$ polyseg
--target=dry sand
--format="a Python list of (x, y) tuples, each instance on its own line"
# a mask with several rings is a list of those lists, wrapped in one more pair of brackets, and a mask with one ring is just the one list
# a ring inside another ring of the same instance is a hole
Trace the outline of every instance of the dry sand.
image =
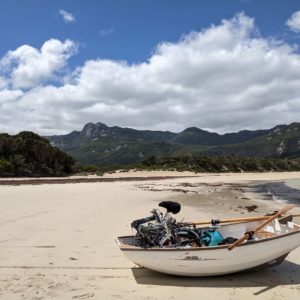
[[(196, 176), (192, 173), (132, 172), (105, 175), (110, 178), (125, 177), (145, 177), (145, 181), (98, 182), (94, 183), (24, 185), (14, 186), (0, 186), (0, 299), (183, 299), (233, 299), (246, 298), (279, 299), (285, 297), (289, 299), (298, 299), (300, 294), (300, 248), (291, 253), (283, 264), (276, 268), (212, 278), (182, 278), (155, 273), (135, 266), (122, 255), (114, 240), (114, 236), (131, 234), (130, 222), (134, 219), (146, 216), (159, 201), (167, 199), (178, 201), (183, 205), (182, 210), (176, 217), (187, 221), (245, 215), (245, 206), (256, 204), (259, 208), (252, 215), (269, 212), (283, 205), (272, 201), (265, 201), (260, 194), (245, 193), (247, 185), (258, 181), (278, 180), (292, 178), (300, 178), (300, 173), (228, 174), (201, 174)], [(156, 176), (179, 176), (178, 178), (162, 180), (146, 180)]]

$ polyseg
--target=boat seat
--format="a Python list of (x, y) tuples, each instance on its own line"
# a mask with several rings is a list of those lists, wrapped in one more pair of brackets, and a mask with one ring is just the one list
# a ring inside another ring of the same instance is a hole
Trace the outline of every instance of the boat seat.
[(165, 207), (163, 208), (167, 209), (167, 212), (172, 212), (170, 213), (176, 214), (180, 211), (181, 207), (182, 206), (178, 203), (173, 201), (163, 201), (159, 203), (160, 208), (161, 207)]
[(262, 230), (261, 230), (257, 232), (256, 231), (255, 235), (260, 238), (266, 238), (276, 236), (276, 234), (268, 231)]

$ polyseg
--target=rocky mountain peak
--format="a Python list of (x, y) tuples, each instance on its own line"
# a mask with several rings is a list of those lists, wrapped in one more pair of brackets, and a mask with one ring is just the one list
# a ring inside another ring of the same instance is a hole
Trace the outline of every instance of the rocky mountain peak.
[(191, 127), (187, 128), (181, 132), (188, 133), (198, 133), (203, 132), (205, 131), (196, 127)]
[(95, 123), (97, 124), (92, 123), (88, 123), (84, 126), (82, 132), (81, 130), (81, 135), (86, 137), (89, 138), (94, 138), (99, 136), (106, 132), (108, 128), (108, 126), (100, 122)]

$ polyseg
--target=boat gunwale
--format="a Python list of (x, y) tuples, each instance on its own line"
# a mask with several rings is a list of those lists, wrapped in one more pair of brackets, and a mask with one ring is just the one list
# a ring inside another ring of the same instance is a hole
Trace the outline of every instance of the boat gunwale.
[[(120, 243), (119, 239), (126, 238), (131, 238), (135, 236), (131, 235), (129, 236), (121, 236), (116, 238), (116, 241), (122, 251), (199, 251), (212, 250), (227, 249), (229, 245), (208, 246), (206, 247), (195, 247), (185, 248), (179, 247), (169, 248), (165, 247), (149, 248), (143, 248), (129, 245), (127, 246)], [(300, 233), (300, 228), (298, 224), (294, 224), (298, 227), (296, 230), (289, 232), (257, 240), (249, 240), (238, 246), (240, 247), (249, 246), (281, 238)]]

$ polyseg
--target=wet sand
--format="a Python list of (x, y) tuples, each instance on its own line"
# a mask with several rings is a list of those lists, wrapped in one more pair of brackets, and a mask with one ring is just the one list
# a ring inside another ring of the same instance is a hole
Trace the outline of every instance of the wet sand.
[[(163, 299), (217, 299), (234, 299), (245, 298), (278, 299), (284, 297), (288, 299), (295, 299), (299, 297), (300, 287), (300, 250), (293, 251), (284, 263), (278, 267), (260, 271), (210, 278), (183, 278), (159, 274), (136, 266), (126, 259), (118, 248), (114, 240), (115, 236), (131, 234), (129, 223), (134, 219), (146, 216), (160, 201), (168, 199), (182, 203), (182, 211), (175, 217), (179, 220), (192, 221), (206, 219), (251, 215), (260, 215), (282, 207), (282, 203), (266, 200), (263, 195), (249, 190), (249, 186), (266, 181), (293, 178), (300, 178), (300, 173), (242, 174), (201, 174), (194, 178), (195, 174), (167, 173), (145, 173), (139, 174), (134, 173), (108, 174), (105, 178), (145, 177), (145, 180), (54, 184), (26, 185), (10, 185), (0, 186), (0, 299)], [(154, 176), (191, 176), (155, 180)], [(256, 211), (248, 213), (245, 206), (258, 205)], [(300, 212), (297, 207), (294, 212)]]

